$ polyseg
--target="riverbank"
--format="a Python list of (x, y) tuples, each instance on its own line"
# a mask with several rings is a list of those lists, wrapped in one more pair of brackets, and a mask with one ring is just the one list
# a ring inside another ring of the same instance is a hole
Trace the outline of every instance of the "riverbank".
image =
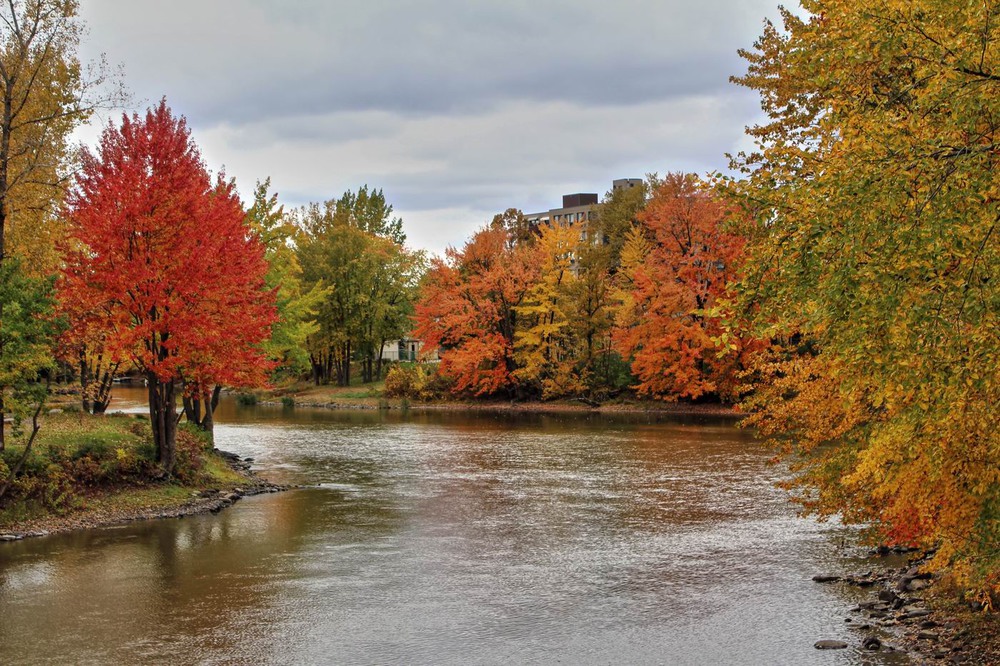
[(877, 559), (873, 568), (860, 575), (817, 575), (812, 579), (816, 584), (849, 586), (867, 592), (857, 605), (847, 611), (844, 620), (855, 641), (819, 640), (815, 647), (822, 650), (852, 649), (870, 652), (900, 652), (906, 654), (911, 663), (923, 664), (938, 663), (989, 665), (1000, 663), (1000, 617), (995, 613), (985, 613), (979, 605), (960, 602), (957, 592), (949, 586), (945, 576), (925, 570), (929, 555), (903, 549), (891, 549), (882, 547), (870, 554)]
[(169, 480), (162, 479), (156, 458), (148, 419), (124, 414), (91, 415), (76, 411), (49, 413), (41, 421), (37, 439), (25, 457), (23, 444), (14, 438), (0, 454), (0, 487), (7, 489), (0, 506), (0, 541), (81, 529), (110, 526), (145, 519), (182, 516), (219, 510), (246, 496), (283, 489), (252, 473), (249, 460), (212, 448), (210, 437), (193, 426), (183, 425), (177, 430), (177, 460)]
[(183, 517), (206, 513), (216, 513), (249, 496), (283, 491), (290, 487), (272, 483), (260, 477), (250, 469), (250, 460), (243, 460), (234, 454), (216, 449), (210, 454), (229, 470), (229, 474), (215, 474), (198, 484), (180, 484), (164, 483), (147, 487), (95, 489), (82, 498), (79, 505), (63, 513), (48, 512), (13, 524), (0, 524), (0, 542), (17, 540), (79, 530), (112, 527), (138, 521)]
[(739, 419), (745, 415), (732, 406), (722, 404), (669, 402), (651, 400), (621, 399), (598, 404), (580, 400), (567, 399), (550, 401), (476, 400), (438, 400), (426, 402), (401, 398), (382, 398), (382, 383), (375, 383), (366, 388), (358, 386), (347, 387), (296, 385), (262, 393), (257, 399), (263, 404), (332, 409), (404, 409), (414, 411), (453, 411), (531, 413), (625, 413), (700, 416)]

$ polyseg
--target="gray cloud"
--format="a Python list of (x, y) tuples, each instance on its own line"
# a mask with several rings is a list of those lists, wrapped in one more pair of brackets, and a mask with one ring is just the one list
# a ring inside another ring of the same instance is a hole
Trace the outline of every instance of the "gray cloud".
[(420, 2), (278, 2), (226, 0), (131, 1), (89, 0), (83, 10), (90, 21), (93, 46), (112, 54), (127, 52), (126, 69), (139, 72), (152, 100), (179, 86), (190, 92), (189, 114), (200, 122), (253, 121), (273, 115), (375, 109), (404, 113), (476, 111), (507, 99), (627, 105), (725, 89), (728, 75), (740, 66), (735, 50), (750, 43), (772, 1), (705, 0), (701, 3), (628, 0), (609, 2), (471, 2), (467, 0), (435, 0)]
[(726, 166), (722, 154), (743, 143), (742, 130), (758, 113), (754, 97), (728, 83), (728, 76), (743, 69), (735, 50), (752, 45), (767, 14), (775, 14), (775, 0), (704, 0), (700, 3), (660, 0), (602, 2), (443, 0), (354, 2), (255, 0), (130, 0), (83, 0), (81, 12), (92, 30), (83, 55), (105, 52), (111, 62), (123, 62), (129, 86), (147, 103), (166, 95), (174, 110), (187, 116), (210, 165), (224, 164), (247, 192), (255, 180), (269, 176), (289, 206), (329, 198), (365, 183), (383, 188), (404, 220), (413, 243), (436, 251), (460, 241), (492, 213), (513, 205), (528, 210), (552, 207), (564, 191), (606, 191), (612, 178), (681, 169), (701, 172)]

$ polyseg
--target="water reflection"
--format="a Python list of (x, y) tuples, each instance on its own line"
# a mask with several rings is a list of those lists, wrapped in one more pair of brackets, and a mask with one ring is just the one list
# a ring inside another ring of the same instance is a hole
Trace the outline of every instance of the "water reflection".
[(818, 638), (843, 638), (858, 644), (842, 623), (846, 601), (832, 588), (814, 585), (809, 577), (841, 567), (828, 537), (841, 529), (799, 519), (772, 482), (778, 471), (765, 465), (768, 454), (726, 422), (679, 421), (641, 416), (616, 417), (324, 411), (261, 406), (243, 409), (225, 401), (216, 431), (220, 447), (251, 457), (268, 476), (314, 487), (246, 500), (220, 514), (0, 545), (0, 644), (11, 663), (45, 662), (300, 663), (890, 663), (889, 657), (858, 652), (819, 653), (811, 647)]

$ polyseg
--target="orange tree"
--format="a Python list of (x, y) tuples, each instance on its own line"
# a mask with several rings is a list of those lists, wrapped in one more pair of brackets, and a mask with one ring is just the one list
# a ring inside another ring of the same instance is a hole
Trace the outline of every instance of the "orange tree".
[(480, 396), (494, 395), (503, 392), (512, 393), (517, 387), (515, 350), (515, 337), (521, 323), (518, 310), (538, 276), (539, 266), (535, 245), (530, 236), (518, 241), (515, 230), (498, 222), (477, 231), (461, 250), (449, 248), (444, 259), (434, 258), (422, 285), (420, 299), (415, 307), (416, 335), (430, 348), (438, 347), (441, 357), (440, 373), (454, 380), (454, 392)]
[(723, 331), (721, 317), (711, 312), (734, 278), (743, 240), (722, 228), (728, 210), (692, 176), (677, 173), (652, 182), (652, 197), (638, 216), (639, 225), (629, 232), (621, 257), (621, 266), (617, 277), (622, 292), (614, 341), (622, 356), (631, 359), (632, 372), (638, 379), (637, 392), (664, 399), (697, 398), (707, 393), (732, 397), (739, 354), (735, 344), (723, 345), (720, 341)]
[[(107, 334), (101, 339), (109, 359), (130, 361), (143, 371), (148, 385), (150, 415), (158, 461), (167, 475), (175, 463), (176, 387), (183, 381), (186, 391), (200, 398), (216, 384), (243, 386), (264, 382), (268, 364), (261, 349), (274, 318), (274, 295), (264, 284), (267, 268), (262, 242), (246, 227), (244, 211), (231, 182), (210, 178), (183, 119), (173, 117), (164, 101), (143, 116), (124, 117), (120, 128), (111, 126), (104, 131), (96, 155), (84, 149), (81, 169), (68, 200), (69, 240), (59, 287), (61, 300), (82, 302), (102, 315)], [(84, 318), (77, 324), (93, 331), (94, 322)]]
[(1000, 381), (1000, 182), (995, 175), (1000, 152), (1000, 25), (997, 2), (957, 3), (944, 0), (875, 0), (862, 6), (845, 0), (803, 0), (804, 18), (784, 11), (782, 27), (769, 24), (753, 49), (743, 53), (750, 69), (735, 81), (759, 92), (768, 120), (749, 130), (758, 148), (733, 160), (743, 176), (720, 185), (749, 215), (746, 275), (741, 284), (742, 313), (754, 316), (761, 334), (781, 344), (754, 370), (759, 390), (750, 405), (757, 423), (801, 458), (804, 499), (819, 511), (870, 523), (885, 540), (937, 549), (935, 566), (951, 566), (959, 582), (986, 595), (1000, 589), (1000, 431), (997, 427)]

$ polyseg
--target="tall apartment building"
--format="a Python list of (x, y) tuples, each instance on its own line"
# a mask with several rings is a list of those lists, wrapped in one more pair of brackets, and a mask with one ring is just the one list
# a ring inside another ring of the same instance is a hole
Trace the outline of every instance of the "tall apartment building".
[[(584, 221), (588, 222), (594, 219), (594, 210), (600, 201), (597, 193), (575, 193), (562, 196), (562, 207), (536, 213), (525, 214), (525, 218), (533, 227), (537, 228), (543, 225), (554, 224), (564, 225)], [(625, 189), (641, 186), (644, 180), (635, 178), (615, 179), (612, 184), (612, 190)], [(581, 240), (586, 240), (589, 235), (587, 225), (583, 225)]]
[[(598, 193), (575, 193), (562, 196), (562, 207), (537, 213), (525, 214), (525, 219), (536, 231), (544, 225), (566, 225), (578, 222), (584, 222), (581, 228), (580, 237), (581, 244), (589, 240), (595, 244), (601, 242), (600, 239), (594, 239), (588, 224), (594, 219), (595, 209), (599, 202)], [(613, 190), (632, 188), (641, 186), (644, 180), (635, 178), (615, 179), (612, 184)], [(570, 259), (572, 273), (577, 274), (579, 270), (575, 254)]]

